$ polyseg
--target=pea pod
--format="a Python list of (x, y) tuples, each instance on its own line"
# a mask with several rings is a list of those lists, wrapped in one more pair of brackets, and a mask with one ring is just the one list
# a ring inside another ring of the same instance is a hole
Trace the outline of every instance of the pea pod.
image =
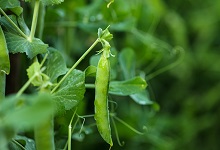
[(94, 101), (95, 109), (95, 118), (98, 130), (103, 139), (111, 146), (113, 146), (113, 144), (111, 136), (111, 131), (109, 115), (108, 104), (108, 91), (109, 87), (110, 69), (110, 64), (109, 60), (110, 52), (110, 47), (108, 47), (103, 49), (100, 59), (98, 63), (96, 75), (95, 90), (95, 103)]
[(6, 79), (5, 74), (9, 74), (10, 70), (10, 63), (8, 53), (5, 37), (1, 27), (0, 25), (0, 101), (2, 101), (4, 99), (5, 95), (5, 87)]
[(0, 25), (0, 71), (6, 73), (4, 74), (9, 74), (10, 70), (10, 63), (9, 59), (7, 46), (5, 37), (1, 27)]

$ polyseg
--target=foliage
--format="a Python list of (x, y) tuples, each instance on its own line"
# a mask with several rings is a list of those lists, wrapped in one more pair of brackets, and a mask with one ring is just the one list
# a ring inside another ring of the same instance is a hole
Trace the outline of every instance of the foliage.
[[(112, 132), (112, 138), (114, 145), (111, 149), (144, 149), (160, 150), (191, 149), (208, 149), (217, 150), (219, 146), (219, 121), (218, 117), (220, 113), (218, 108), (219, 100), (219, 48), (219, 10), (220, 2), (216, 0), (210, 1), (172, 1), (150, 0), (146, 1), (138, 0), (98, 0), (94, 1), (78, 0), (71, 1), (55, 0), (12, 0), (8, 1), (0, 0), (0, 24), (2, 29), (0, 41), (0, 149), (31, 149), (38, 148), (41, 134), (37, 129), (44, 129), (51, 144), (58, 149), (66, 149), (71, 147), (75, 149), (109, 149), (109, 145), (100, 136), (95, 125), (94, 112), (94, 88), (97, 66), (100, 55), (94, 52), (99, 51), (109, 42), (111, 46), (110, 62), (111, 66), (108, 98)], [(11, 94), (7, 90), (11, 87), (20, 87)], [(17, 70), (15, 61), (20, 62), (21, 66)], [(103, 34), (108, 29), (114, 37), (107, 34)], [(5, 80), (5, 73), (8, 74), (10, 69), (10, 73)], [(4, 93), (6, 83), (6, 97)], [(32, 12), (34, 17), (29, 17)]]

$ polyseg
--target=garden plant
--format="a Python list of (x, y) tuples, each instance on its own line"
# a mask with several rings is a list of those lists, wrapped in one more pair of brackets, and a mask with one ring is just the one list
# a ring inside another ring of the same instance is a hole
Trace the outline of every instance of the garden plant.
[[(189, 78), (191, 72), (187, 69), (193, 66), (186, 64), (193, 62), (190, 53), (185, 54), (185, 49), (190, 49), (190, 44), (187, 40), (186, 26), (182, 17), (174, 11), (169, 10), (165, 3), (159, 0), (146, 1), (142, 0), (68, 0), (0, 0), (0, 138), (0, 150), (45, 150), (98, 149), (148, 149), (178, 149), (183, 146), (179, 143), (188, 143), (187, 139), (193, 139), (191, 126), (184, 126), (184, 116), (189, 117), (187, 111), (180, 110), (179, 102), (174, 106), (175, 100), (183, 98), (184, 93), (181, 88), (188, 92), (191, 86)], [(180, 117), (174, 115), (175, 120), (170, 117), (170, 112), (176, 112), (183, 111)], [(194, 97), (189, 97), (183, 107), (187, 107)], [(156, 116), (162, 103), (162, 116)], [(174, 101), (171, 105), (166, 105), (163, 99), (167, 101)], [(164, 77), (160, 75), (168, 71), (170, 74)], [(176, 2), (168, 7), (177, 6)], [(152, 80), (159, 76), (159, 80)], [(168, 114), (164, 109), (169, 109)], [(195, 145), (191, 144), (193, 150)]]

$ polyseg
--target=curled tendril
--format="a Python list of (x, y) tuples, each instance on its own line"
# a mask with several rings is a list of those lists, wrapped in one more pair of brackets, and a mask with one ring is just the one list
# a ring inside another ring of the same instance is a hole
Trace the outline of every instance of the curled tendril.
[(107, 5), (107, 8), (111, 7), (110, 6), (114, 1), (115, 0), (111, 0)]

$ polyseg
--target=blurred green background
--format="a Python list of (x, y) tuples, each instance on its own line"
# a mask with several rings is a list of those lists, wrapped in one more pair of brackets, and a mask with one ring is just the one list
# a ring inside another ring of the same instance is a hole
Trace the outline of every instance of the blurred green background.
[[(114, 145), (111, 150), (123, 149), (130, 150), (180, 150), (184, 149), (193, 150), (217, 150), (220, 146), (219, 142), (220, 136), (220, 81), (220, 16), (220, 0), (205, 1), (199, 0), (180, 0), (176, 1), (166, 0), (117, 0), (107, 9), (107, 1), (101, 0), (66, 0), (60, 5), (47, 7), (45, 15), (43, 41), (62, 51), (68, 65), (72, 65), (91, 44), (97, 38), (97, 29), (100, 27), (104, 28), (111, 24), (110, 30), (114, 37), (112, 46), (118, 53), (127, 47), (134, 51), (136, 58), (135, 66), (136, 68), (136, 75), (144, 74), (149, 85), (147, 89), (150, 95), (150, 99), (160, 105), (160, 109), (158, 112), (155, 105), (139, 105), (133, 101), (128, 97), (112, 97), (112, 99), (118, 103), (117, 113), (119, 117), (140, 131), (144, 125), (148, 128), (144, 135), (137, 135), (123, 125), (117, 122), (116, 123), (121, 141), (125, 142), (124, 146), (119, 146), (113, 132)], [(96, 130), (89, 134), (80, 142), (76, 140), (72, 144), (73, 149), (95, 149), (99, 148), (108, 149), (108, 145), (102, 140)], [(87, 90), (87, 98), (83, 104), (83, 113), (88, 114), (93, 114), (93, 90)], [(89, 61), (84, 61), (78, 68), (83, 70), (89, 65)], [(175, 47), (184, 49), (184, 54), (175, 50)], [(30, 11), (30, 9), (24, 9), (24, 11)], [(118, 75), (117, 79), (122, 79)]]

